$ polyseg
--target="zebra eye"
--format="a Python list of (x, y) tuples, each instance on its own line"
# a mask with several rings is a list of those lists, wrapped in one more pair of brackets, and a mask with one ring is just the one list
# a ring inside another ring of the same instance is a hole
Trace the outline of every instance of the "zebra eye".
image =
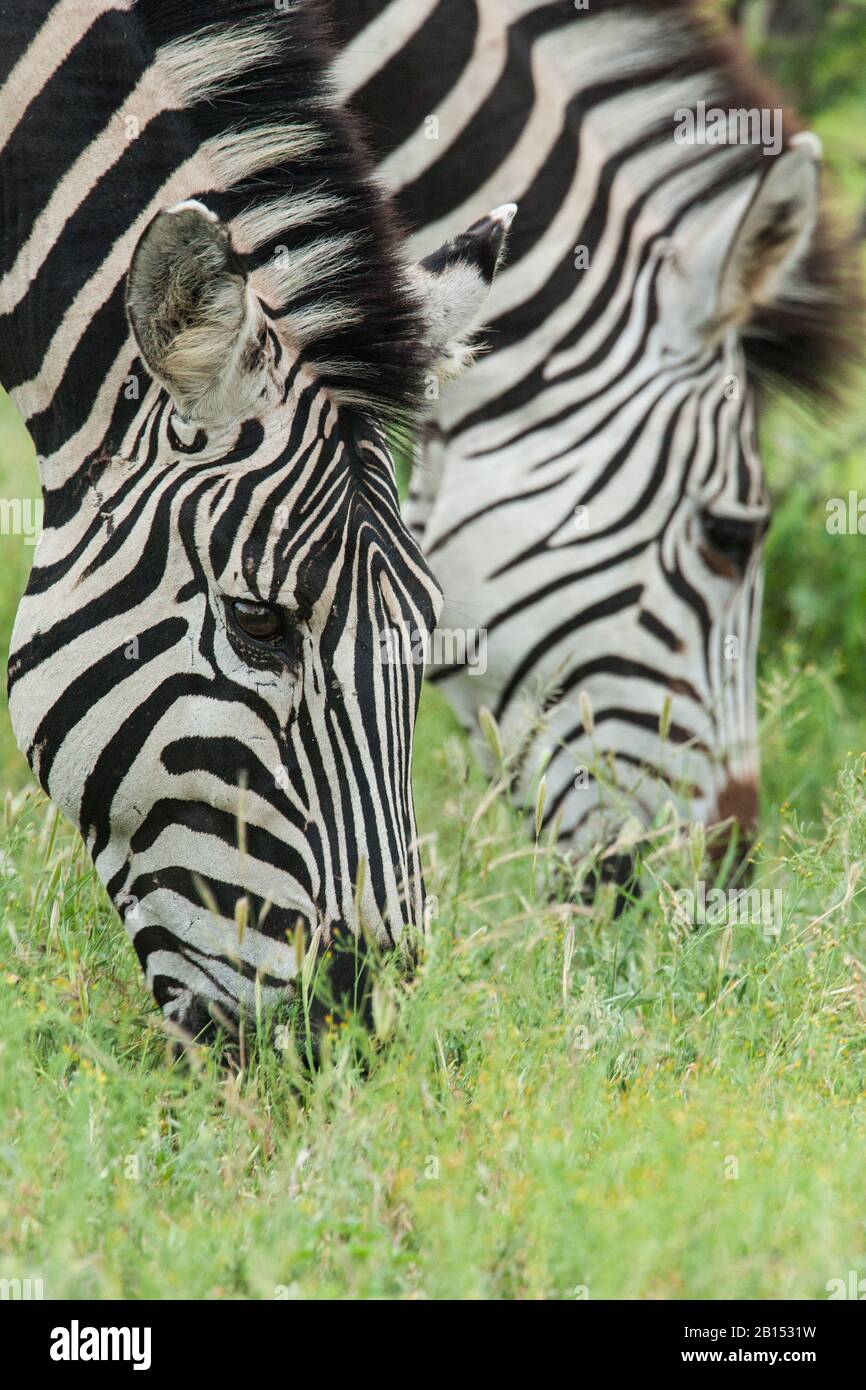
[(704, 511), (701, 519), (703, 532), (707, 545), (701, 547), (701, 552), (712, 571), (732, 577), (745, 572), (755, 548), (766, 532), (768, 523), (764, 520), (739, 519), (716, 516)]
[(234, 600), (230, 608), (231, 616), (236, 626), (248, 637), (260, 642), (274, 642), (284, 635), (284, 619), (280, 609), (269, 604), (240, 600)]

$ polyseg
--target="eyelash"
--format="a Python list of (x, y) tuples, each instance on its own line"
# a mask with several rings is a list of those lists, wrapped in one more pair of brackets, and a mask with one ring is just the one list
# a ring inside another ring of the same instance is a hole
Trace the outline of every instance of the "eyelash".
[[(275, 663), (296, 665), (300, 657), (300, 638), (295, 620), (287, 610), (277, 605), (252, 600), (227, 598), (224, 602), (227, 629), (241, 649), (245, 658), (256, 664), (260, 662), (271, 667)], [(249, 610), (258, 610), (263, 614), (270, 613), (279, 618), (280, 629), (268, 637), (258, 637), (245, 630), (239, 619), (239, 608), (243, 605)]]

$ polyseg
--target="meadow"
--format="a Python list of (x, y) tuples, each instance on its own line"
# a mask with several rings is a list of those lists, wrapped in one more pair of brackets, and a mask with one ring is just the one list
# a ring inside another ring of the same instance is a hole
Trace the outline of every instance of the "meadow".
[[(866, 378), (852, 386), (841, 414), (826, 418), (790, 401), (768, 410), (761, 429), (776, 512), (767, 554), (768, 589), (760, 674), (764, 771), (761, 838), (753, 853), (753, 884), (780, 894), (781, 917), (774, 927), (684, 924), (672, 886), (702, 872), (703, 835), (672, 822), (643, 850), (643, 895), (618, 917), (605, 893), (592, 908), (550, 898), (559, 858), (544, 838), (533, 843), (516, 819), (500, 776), (486, 782), (442, 698), (427, 688), (415, 748), (416, 795), (431, 892), (438, 901), (423, 965), (409, 984), (384, 967), (376, 988), (373, 1033), (335, 1026), (312, 1074), (290, 1042), (275, 1051), (249, 1033), (241, 1076), (226, 1075), (209, 1052), (175, 1064), (132, 951), (76, 835), (37, 790), (0, 712), (0, 774), (5, 792), (0, 875), (0, 1278), (42, 1278), (47, 1298), (826, 1298), (830, 1280), (866, 1277), (866, 1045), (866, 704), (863, 693), (866, 538), (827, 532), (827, 501), (862, 486), (866, 448)], [(855, 213), (866, 195), (861, 98), (840, 87), (840, 100), (817, 118), (842, 201)], [(33, 453), (10, 405), (0, 405), (0, 497), (37, 496)], [(20, 535), (2, 536), (0, 640), (3, 659), (33, 550)]]

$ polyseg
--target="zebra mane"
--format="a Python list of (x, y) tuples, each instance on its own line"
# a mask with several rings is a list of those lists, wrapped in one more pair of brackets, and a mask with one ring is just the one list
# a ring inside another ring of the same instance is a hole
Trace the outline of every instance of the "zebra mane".
[[(852, 233), (830, 213), (826, 200), (809, 249), (788, 277), (774, 303), (759, 309), (744, 330), (745, 357), (759, 385), (835, 402), (853, 368), (863, 362), (866, 339), (866, 316), (858, 245)], [(602, 15), (625, 10), (658, 16), (661, 54), (665, 78), (694, 78), (710, 105), (724, 109), (782, 109), (785, 150), (803, 127), (773, 84), (758, 70), (729, 21), (708, 11), (706, 0), (592, 0), (589, 14)], [(759, 147), (742, 143), (732, 161), (725, 164), (725, 181), (735, 182), (766, 171), (771, 157)], [(704, 196), (712, 197), (718, 186), (708, 186)], [(649, 49), (647, 63), (659, 61)]]
[(280, 7), (265, 8), (259, 0), (211, 0), (205, 11), (190, 0), (133, 0), (132, 13), (156, 59), (155, 71), (180, 98), (199, 152), (213, 176), (214, 191), (199, 190), (209, 206), (229, 225), (235, 247), (254, 287), (325, 387), (342, 403), (394, 420), (411, 418), (419, 397), (425, 361), (422, 324), (399, 257), (400, 239), (386, 199), (374, 181), (365, 143), (356, 118), (341, 110), (326, 77), (331, 56), (326, 7), (318, 0), (282, 0)]

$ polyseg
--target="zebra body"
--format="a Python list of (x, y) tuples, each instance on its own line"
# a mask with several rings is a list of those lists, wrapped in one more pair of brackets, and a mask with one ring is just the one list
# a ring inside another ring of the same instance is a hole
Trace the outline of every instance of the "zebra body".
[(325, 79), (331, 57), (315, 2), (269, 11), (246, 0), (215, 0), (204, 23), (196, 6), (163, 0), (1, 0), (0, 183), (5, 218), (0, 239), (0, 373), (37, 445), (46, 521), (16, 622), (9, 667), (10, 711), (17, 738), (42, 786), (81, 831), (166, 1016), (186, 1031), (283, 997), (299, 966), (299, 944), (326, 947), (338, 933), (366, 933), (388, 947), (421, 923), (424, 903), (409, 774), (421, 666), (382, 660), (387, 634), (431, 631), (441, 594), (400, 512), (384, 426), (412, 420), (430, 372), (451, 370), (484, 300), (511, 214), (499, 211), (468, 232), (457, 276), (447, 247), (434, 266), (406, 267), (354, 121), (337, 109)]
[[(506, 193), (521, 204), (505, 269), (493, 289), (486, 334), (492, 350), (443, 393), (414, 470), (407, 517), (446, 593), (442, 625), (486, 631), (486, 672), (461, 664), (433, 672), (468, 729), (486, 704), (502, 722), (530, 806), (540, 768), (547, 768), (546, 822), (579, 850), (606, 843), (629, 813), (649, 822), (671, 797), (685, 816), (709, 823), (735, 821), (748, 836), (757, 811), (756, 653), (761, 599), (761, 550), (770, 510), (756, 437), (756, 393), (767, 378), (817, 391), (838, 377), (851, 350), (857, 297), (852, 248), (837, 249), (819, 213), (819, 148), (757, 77), (733, 42), (717, 37), (688, 0), (547, 0), (359, 0), (342, 8), (335, 77), (346, 101), (369, 121), (381, 175), (420, 255), (438, 241), (443, 220), (465, 219)], [(675, 133), (701, 104), (778, 115), (778, 146), (682, 143)]]

